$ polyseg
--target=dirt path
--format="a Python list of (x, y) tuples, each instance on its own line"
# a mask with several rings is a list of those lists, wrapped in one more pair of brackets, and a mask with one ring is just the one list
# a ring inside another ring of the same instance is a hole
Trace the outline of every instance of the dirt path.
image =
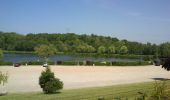
[[(159, 66), (141, 66), (131, 67), (133, 66), (125, 67), (100, 67), (94, 66), (96, 67), (90, 66), (51, 66), (52, 71), (54, 71), (56, 76), (57, 77), (61, 79), (64, 83), (64, 89), (76, 88), (89, 87), (104, 86), (108, 85), (123, 84), (139, 82), (154, 81), (155, 78), (166, 78), (170, 79), (170, 72), (167, 71), (163, 69)], [(22, 66), (18, 68), (17, 68), (10, 66), (0, 66), (0, 71), (7, 72), (9, 73), (9, 79), (8, 83), (6, 87), (9, 93), (10, 92), (32, 92), (41, 91), (41, 89), (38, 84), (38, 79), (42, 70), (44, 70), (44, 68), (40, 66)]]

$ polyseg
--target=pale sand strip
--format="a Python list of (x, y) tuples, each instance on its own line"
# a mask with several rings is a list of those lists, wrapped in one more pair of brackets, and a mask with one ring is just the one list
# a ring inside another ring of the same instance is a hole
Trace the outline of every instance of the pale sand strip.
[[(139, 82), (154, 81), (153, 78), (169, 78), (170, 80), (170, 72), (167, 71), (161, 68), (161, 66), (135, 66), (121, 67), (115, 66), (111, 67), (105, 66), (78, 66), (51, 66), (52, 71), (55, 72), (56, 77), (60, 78), (64, 83), (64, 89), (80, 88), (89, 87), (104, 86), (120, 84), (134, 83)], [(44, 70), (45, 69), (41, 66), (22, 66), (18, 68), (10, 66), (0, 66), (0, 71), (7, 72), (9, 73), (9, 79), (8, 83), (6, 87), (7, 87), (8, 92), (32, 92), (41, 91), (41, 89), (38, 84), (38, 79), (42, 70)]]

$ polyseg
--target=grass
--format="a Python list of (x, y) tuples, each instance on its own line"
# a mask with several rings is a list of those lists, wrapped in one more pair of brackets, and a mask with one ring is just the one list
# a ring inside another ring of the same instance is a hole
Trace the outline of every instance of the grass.
[[(132, 84), (120, 85), (110, 86), (100, 87), (88, 88), (76, 89), (66, 90), (62, 90), (61, 93), (53, 94), (43, 94), (42, 92), (32, 93), (15, 93), (9, 94), (5, 96), (0, 96), (0, 100), (96, 100), (100, 97), (103, 97), (107, 99), (105, 100), (112, 100), (116, 97), (121, 97), (126, 98), (126, 97), (130, 98), (127, 100), (134, 100), (135, 97), (139, 96), (138, 92), (151, 93), (153, 90), (153, 86), (154, 82), (147, 82), (143, 83), (138, 83)], [(170, 81), (167, 81), (168, 91), (170, 88)]]

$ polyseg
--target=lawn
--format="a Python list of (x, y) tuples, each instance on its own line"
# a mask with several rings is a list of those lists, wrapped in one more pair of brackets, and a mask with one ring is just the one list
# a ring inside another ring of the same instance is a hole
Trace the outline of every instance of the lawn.
[[(107, 98), (105, 99), (108, 100), (112, 100), (117, 97), (121, 97), (125, 98), (127, 97), (131, 99), (139, 96), (139, 93), (137, 92), (151, 93), (153, 90), (154, 82), (147, 82), (143, 83), (138, 83), (132, 84), (120, 85), (108, 86), (102, 87), (86, 88), (78, 89), (66, 90), (62, 90), (61, 93), (53, 94), (43, 94), (42, 92), (30, 93), (17, 93), (9, 94), (5, 96), (1, 96), (0, 99), (1, 100), (96, 100), (101, 97)], [(166, 83), (169, 88), (166, 89), (169, 90), (170, 88), (170, 81), (167, 81)]]

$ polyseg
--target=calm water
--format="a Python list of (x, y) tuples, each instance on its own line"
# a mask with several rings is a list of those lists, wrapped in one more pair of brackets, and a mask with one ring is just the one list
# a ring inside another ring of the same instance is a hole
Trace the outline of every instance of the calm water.
[[(99, 57), (101, 58), (89, 57), (74, 56), (72, 55), (55, 55), (57, 56), (53, 56), (48, 59), (51, 61), (82, 61), (86, 60), (93, 61), (116, 61), (129, 62), (138, 61), (141, 59), (128, 59), (112, 58), (103, 58)], [(32, 54), (4, 54), (4, 58), (3, 59), (4, 61), (16, 63), (17, 62), (21, 62), (28, 61), (26, 62), (31, 61), (38, 61), (42, 60), (36, 55)]]

